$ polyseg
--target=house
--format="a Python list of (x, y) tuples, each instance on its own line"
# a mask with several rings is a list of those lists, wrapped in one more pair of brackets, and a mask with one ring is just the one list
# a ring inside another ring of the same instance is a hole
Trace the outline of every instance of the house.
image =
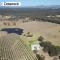
[(35, 50), (40, 50), (40, 46), (38, 41), (36, 42), (35, 42), (31, 45), (31, 49), (32, 51)]

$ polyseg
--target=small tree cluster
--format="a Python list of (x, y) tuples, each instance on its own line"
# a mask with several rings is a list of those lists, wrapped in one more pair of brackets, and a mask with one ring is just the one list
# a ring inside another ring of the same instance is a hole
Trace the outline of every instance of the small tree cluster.
[(9, 26), (10, 26), (10, 23), (8, 22), (9, 23), (5, 22), (2, 24)]
[(45, 60), (45, 57), (43, 56), (38, 55), (40, 54), (36, 54), (37, 59), (40, 60)]
[(40, 46), (41, 45), (43, 48), (44, 46), (43, 51), (48, 52), (49, 55), (52, 56), (58, 56), (56, 55), (60, 54), (60, 47), (59, 46), (55, 46), (50, 43), (52, 42), (47, 41), (49, 42), (45, 41), (47, 42), (41, 42)]
[(29, 32), (28, 32), (25, 34), (23, 35), (27, 37), (32, 37), (34, 35)]
[(38, 41), (42, 42), (44, 39), (41, 35), (39, 38), (38, 36)]

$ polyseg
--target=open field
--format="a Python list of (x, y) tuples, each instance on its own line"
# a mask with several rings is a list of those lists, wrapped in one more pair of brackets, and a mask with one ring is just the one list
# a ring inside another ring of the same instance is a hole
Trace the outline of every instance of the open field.
[[(32, 49), (30, 49), (32, 44), (37, 41), (38, 37), (41, 36), (43, 37), (45, 41), (49, 41), (53, 43), (52, 44), (60, 46), (60, 24), (57, 24), (49, 22), (44, 22), (40, 21), (42, 22), (37, 21), (25, 22), (23, 23), (19, 21), (18, 22), (17, 20), (16, 25), (13, 25), (12, 21), (11, 23), (10, 21), (10, 25), (4, 25), (2, 21), (0, 24), (0, 30), (6, 28), (10, 29), (11, 27), (11, 29), (16, 28), (18, 28), (23, 29), (23, 33), (21, 35), (17, 35), (17, 33), (15, 37), (15, 33), (14, 33), (10, 35), (9, 35), (7, 31), (3, 32), (5, 31), (0, 31), (0, 37), (4, 36), (2, 37), (7, 36), (7, 37), (2, 39), (6, 40), (5, 39), (7, 40), (3, 43), (7, 42), (8, 44), (8, 41), (10, 45), (10, 41), (11, 39), (12, 46), (12, 50), (15, 55), (16, 53), (16, 57), (13, 58), (15, 59), (19, 59), (23, 60), (28, 59), (29, 60), (29, 59), (33, 60), (31, 59), (35, 60), (36, 57), (35, 56), (31, 50)], [(53, 60), (54, 57), (50, 57), (48, 54), (48, 53), (43, 52), (43, 50), (38, 51), (38, 54), (43, 54), (41, 55), (45, 56), (45, 60)], [(30, 37), (24, 36), (25, 33), (26, 35), (28, 31), (29, 32), (34, 36)], [(21, 57), (21, 54), (25, 54), (23, 55)], [(8, 54), (7, 58), (9, 56)], [(14, 56), (13, 53), (12, 55)]]
[[(3, 28), (7, 27), (5, 28), (9, 27), (14, 28), (12, 27), (17, 28), (21, 28), (25, 30), (22, 32), (30, 32), (35, 35), (35, 38), (36, 38), (41, 35), (42, 36), (43, 36), (45, 40), (50, 41), (54, 44), (57, 45), (59, 45), (60, 47), (60, 25), (58, 24), (47, 22), (39, 22), (34, 21), (30, 22), (26, 22), (24, 23), (16, 22), (16, 26), (8, 26), (0, 25), (1, 28)], [(35, 39), (35, 40), (36, 40), (37, 39)]]
[(23, 28), (25, 33), (26, 32), (28, 31), (33, 33), (34, 34), (38, 33), (36, 34), (41, 35), (46, 39), (44, 40), (47, 40), (53, 42), (53, 44), (58, 45), (60, 46), (60, 41), (59, 43), (60, 39), (60, 25), (58, 24), (46, 22), (39, 22), (33, 21), (35, 22), (30, 22), (22, 24), (19, 24), (17, 27)]

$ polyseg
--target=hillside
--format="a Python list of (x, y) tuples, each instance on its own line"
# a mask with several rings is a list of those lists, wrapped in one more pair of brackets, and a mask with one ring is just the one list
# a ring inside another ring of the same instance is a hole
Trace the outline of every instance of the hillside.
[(36, 58), (29, 48), (27, 47), (21, 39), (18, 38), (20, 37), (14, 34), (10, 34), (12, 35), (5, 36), (0, 38), (0, 60), (2, 59), (3, 60), (36, 60)]

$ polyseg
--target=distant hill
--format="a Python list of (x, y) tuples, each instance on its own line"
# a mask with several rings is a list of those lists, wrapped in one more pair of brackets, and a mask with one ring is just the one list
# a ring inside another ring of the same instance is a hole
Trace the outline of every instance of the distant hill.
[(56, 5), (52, 6), (38, 6), (30, 7), (26, 7), (14, 8), (0, 8), (0, 14), (3, 15), (13, 15), (26, 16), (39, 16), (43, 15), (41, 16), (46, 15), (50, 15), (54, 14), (52, 15), (59, 14), (60, 14), (60, 5)]
[(42, 5), (40, 6), (36, 6), (34, 7), (33, 5), (33, 8), (39, 8), (50, 9), (56, 9), (60, 8), (60, 5), (56, 5), (46, 6)]

